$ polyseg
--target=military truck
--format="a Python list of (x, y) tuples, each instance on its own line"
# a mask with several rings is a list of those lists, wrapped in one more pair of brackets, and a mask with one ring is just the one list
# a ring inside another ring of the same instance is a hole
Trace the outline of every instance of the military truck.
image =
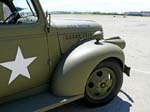
[[(130, 74), (130, 68), (125, 65), (125, 58), (123, 50), (125, 47), (125, 41), (119, 37), (115, 37), (107, 39), (104, 39), (102, 26), (93, 21), (73, 20), (54, 20), (44, 13), (39, 0), (0, 0), (1, 12), (1, 18), (5, 18), (0, 20), (0, 112), (16, 112), (47, 111), (79, 99), (88, 106), (94, 107), (106, 104), (112, 100), (119, 92), (123, 82), (123, 73)], [(17, 7), (23, 7), (23, 10), (19, 11), (18, 12)], [(5, 8), (11, 12), (9, 16)]]

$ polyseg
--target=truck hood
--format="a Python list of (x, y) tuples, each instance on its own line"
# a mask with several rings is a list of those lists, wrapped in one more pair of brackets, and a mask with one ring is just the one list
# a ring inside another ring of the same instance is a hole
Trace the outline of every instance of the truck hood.
[(60, 43), (61, 52), (64, 53), (71, 47), (75, 44), (81, 41), (82, 40), (92, 38), (93, 33), (95, 33), (97, 31), (101, 31), (103, 30), (101, 26), (102, 25), (100, 25), (93, 21), (87, 20), (76, 20), (67, 19), (63, 20), (52, 20), (51, 25), (51, 29), (50, 27), (51, 32), (57, 32), (57, 35), (59, 39)]
[(60, 28), (68, 28), (66, 29), (71, 28), (73, 28), (76, 29), (74, 28), (78, 29), (85, 28), (83, 29), (94, 28), (99, 28), (99, 30), (102, 30), (102, 27), (94, 21), (88, 20), (75, 20), (69, 19), (66, 19), (62, 20), (52, 20), (51, 25), (53, 26), (51, 27)]

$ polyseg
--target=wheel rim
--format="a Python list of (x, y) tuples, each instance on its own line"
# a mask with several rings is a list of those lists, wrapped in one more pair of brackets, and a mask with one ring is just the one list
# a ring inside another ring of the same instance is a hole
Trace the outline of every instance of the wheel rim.
[(109, 68), (100, 68), (102, 69), (95, 70), (90, 77), (87, 83), (86, 88), (87, 93), (89, 97), (95, 100), (100, 100), (108, 96), (108, 94), (109, 96), (114, 87), (116, 83), (116, 76), (113, 70)]

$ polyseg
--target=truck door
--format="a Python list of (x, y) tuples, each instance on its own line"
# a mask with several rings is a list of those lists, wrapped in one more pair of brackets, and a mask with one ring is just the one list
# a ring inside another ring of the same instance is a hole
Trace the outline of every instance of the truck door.
[[(48, 51), (46, 34), (44, 31), (45, 26), (41, 16), (38, 11), (38, 9), (34, 8), (35, 4), (34, 4), (29, 0), (28, 4), (25, 0), (17, 1), (19, 0), (13, 0), (14, 6), (16, 6), (17, 12), (13, 12), (10, 15), (13, 13), (15, 14), (11, 16), (6, 19), (8, 20), (0, 21), (0, 99), (4, 97), (10, 96), (19, 92), (22, 92), (27, 91), (32, 88), (32, 89), (43, 85), (48, 82), (49, 78), (48, 54)], [(18, 13), (18, 11), (20, 16), (15, 23), (15, 20), (10, 20), (13, 19)], [(12, 10), (9, 3), (9, 9), (10, 8)], [(8, 4), (4, 4), (7, 6)]]

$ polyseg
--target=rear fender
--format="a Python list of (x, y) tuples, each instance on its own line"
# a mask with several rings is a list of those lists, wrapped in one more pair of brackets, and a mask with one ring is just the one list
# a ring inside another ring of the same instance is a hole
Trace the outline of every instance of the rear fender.
[(121, 48), (118, 46), (114, 44), (105, 42), (103, 41), (99, 43), (101, 44), (95, 44), (95, 40), (91, 40), (91, 41), (86, 42), (77, 47), (73, 50), (71, 51), (69, 55), (65, 56), (58, 65), (52, 79), (51, 83), (51, 87), (52, 91), (55, 95), (62, 96), (71, 96), (76, 95), (83, 94), (85, 89), (86, 83), (91, 73), (96, 66), (101, 62), (109, 58), (115, 58), (121, 61), (123, 66), (124, 64), (124, 54)]

